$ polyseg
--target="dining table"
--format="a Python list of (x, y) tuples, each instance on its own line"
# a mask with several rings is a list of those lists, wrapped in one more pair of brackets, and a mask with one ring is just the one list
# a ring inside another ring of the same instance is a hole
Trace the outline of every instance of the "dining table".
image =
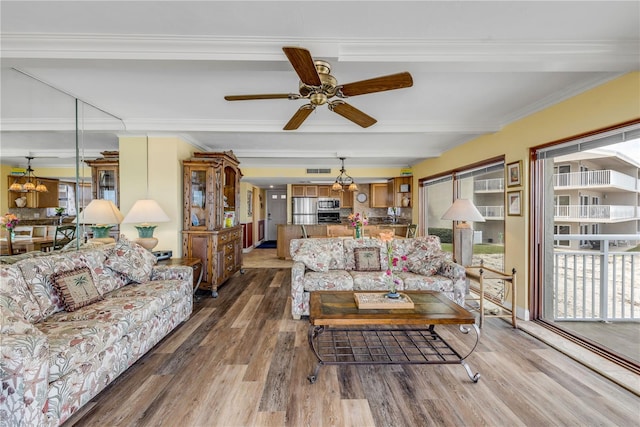
[[(53, 246), (54, 240), (54, 236), (43, 236), (39, 237), (19, 237), (12, 240), (12, 245), (13, 254), (35, 251), (43, 251)], [(4, 254), (7, 253), (7, 242), (6, 237), (0, 238), (0, 253)]]

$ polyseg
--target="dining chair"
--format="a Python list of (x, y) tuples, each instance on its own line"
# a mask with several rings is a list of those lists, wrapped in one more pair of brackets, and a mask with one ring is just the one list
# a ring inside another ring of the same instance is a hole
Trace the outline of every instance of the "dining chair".
[(3, 249), (0, 255), (7, 255), (9, 256), (14, 255), (13, 251), (12, 242), (8, 235), (6, 239), (5, 238), (6, 245), (3, 246)]
[(32, 238), (33, 236), (33, 227), (29, 226), (16, 226), (14, 229), (15, 237), (19, 239), (20, 238)]
[(302, 237), (302, 238), (307, 239), (308, 237), (308, 236), (305, 225), (301, 225)]
[(52, 250), (56, 250), (60, 249), (75, 238), (76, 232), (76, 225), (62, 225), (56, 227), (56, 231), (54, 236), (54, 240)]
[(407, 238), (414, 238), (416, 237), (417, 229), (417, 224), (409, 224), (407, 228), (406, 237)]

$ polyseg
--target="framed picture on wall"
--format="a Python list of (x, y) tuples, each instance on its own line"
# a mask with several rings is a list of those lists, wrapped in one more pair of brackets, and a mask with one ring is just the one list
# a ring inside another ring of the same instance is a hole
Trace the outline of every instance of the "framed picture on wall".
[(507, 193), (507, 211), (508, 215), (513, 216), (518, 216), (522, 215), (522, 191), (511, 191)]
[(253, 203), (253, 192), (252, 190), (248, 190), (247, 193), (247, 214), (248, 216), (252, 216), (253, 212), (252, 213)]
[(511, 163), (507, 164), (507, 184), (509, 187), (516, 186), (521, 186), (521, 177), (522, 161), (518, 161)]

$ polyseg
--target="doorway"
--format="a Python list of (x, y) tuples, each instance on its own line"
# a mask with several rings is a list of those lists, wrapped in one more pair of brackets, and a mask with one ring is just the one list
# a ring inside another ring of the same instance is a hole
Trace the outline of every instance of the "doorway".
[(274, 241), (277, 240), (277, 224), (287, 224), (287, 193), (283, 190), (267, 190), (266, 194), (267, 200), (266, 206), (267, 218), (266, 240), (270, 240)]

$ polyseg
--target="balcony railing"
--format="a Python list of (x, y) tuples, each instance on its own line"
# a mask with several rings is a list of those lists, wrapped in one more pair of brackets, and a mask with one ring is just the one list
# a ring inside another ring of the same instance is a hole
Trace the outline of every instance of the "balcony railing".
[(477, 206), (478, 210), (485, 219), (504, 219), (504, 206)]
[(554, 208), (554, 220), (578, 220), (582, 221), (606, 220), (614, 221), (640, 219), (640, 210), (638, 207), (625, 205), (556, 205)]
[(631, 191), (636, 191), (640, 189), (638, 179), (614, 170), (600, 170), (596, 171), (590, 171), (554, 174), (554, 188), (561, 188), (574, 187), (578, 188), (601, 187), (614, 187)]
[(601, 249), (593, 250), (568, 251), (556, 249), (554, 253), (553, 288), (553, 320), (624, 321), (640, 321), (640, 252), (610, 251), (610, 243), (625, 241), (631, 245), (637, 245), (640, 241), (640, 235), (572, 235), (556, 234), (553, 240), (587, 240), (595, 243)]
[(474, 192), (499, 192), (504, 191), (504, 178), (492, 178), (494, 179), (474, 180)]

